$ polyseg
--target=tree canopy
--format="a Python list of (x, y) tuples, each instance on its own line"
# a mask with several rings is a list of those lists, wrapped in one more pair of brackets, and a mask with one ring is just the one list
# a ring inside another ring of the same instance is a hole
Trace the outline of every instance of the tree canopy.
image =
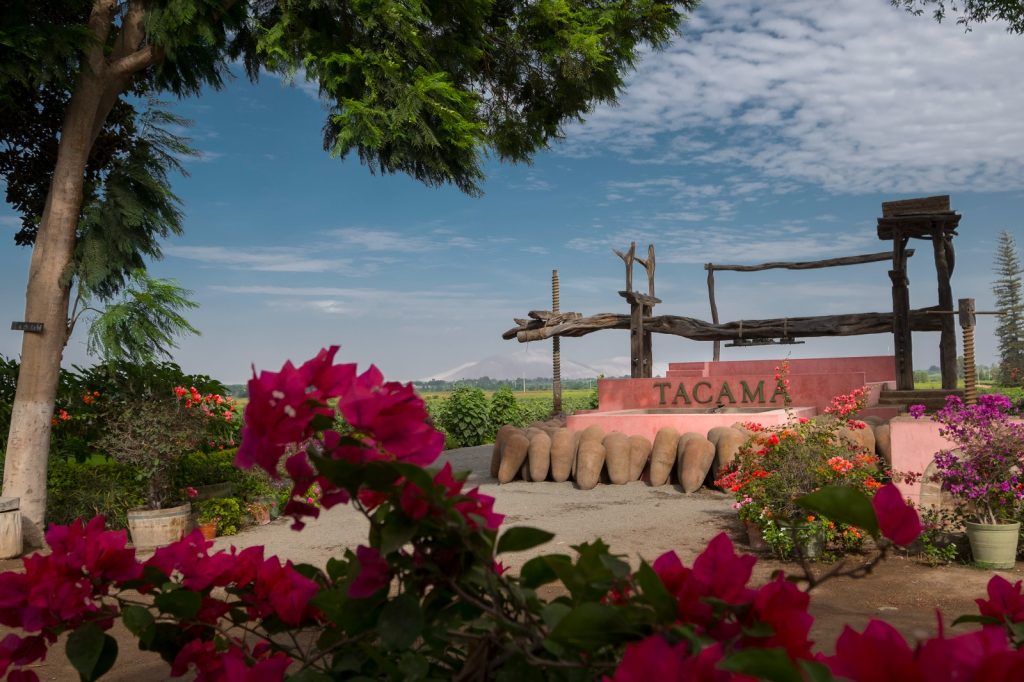
[(957, 16), (957, 23), (969, 30), (972, 25), (992, 21), (1001, 21), (1007, 23), (1007, 31), (1018, 34), (1024, 33), (1024, 1), (1020, 0), (891, 0), (892, 5), (904, 8), (914, 14), (921, 15), (928, 9), (936, 21), (941, 22), (951, 14)]
[[(323, 128), (324, 148), (339, 158), (354, 155), (375, 173), (406, 173), (428, 185), (451, 184), (470, 194), (480, 193), (485, 157), (525, 162), (599, 103), (614, 101), (642, 48), (664, 46), (699, 0), (0, 0), (0, 156), (0, 172), (35, 177), (16, 191), (19, 210), (29, 218), (20, 232), (22, 243), (33, 243), (24, 318), (45, 323), (43, 334), (25, 334), (4, 472), (4, 495), (20, 496), (27, 543), (39, 543), (45, 510), (45, 477), (50, 425), (62, 354), (67, 340), (71, 282), (82, 243), (81, 224), (89, 216), (106, 229), (108, 247), (121, 238), (104, 213), (89, 213), (93, 200), (110, 201), (113, 193), (96, 188), (96, 179), (131, 158), (129, 150), (138, 139), (133, 97), (198, 95), (205, 88), (223, 88), (238, 63), (252, 81), (265, 72), (315, 81), (327, 112)], [(124, 179), (165, 207), (132, 222), (136, 229), (138, 255), (157, 242), (158, 231), (175, 226), (174, 200), (126, 169)], [(106, 272), (119, 287), (131, 271), (131, 257)], [(139, 207), (123, 201), (117, 207), (126, 220)], [(131, 256), (132, 249), (109, 252)]]

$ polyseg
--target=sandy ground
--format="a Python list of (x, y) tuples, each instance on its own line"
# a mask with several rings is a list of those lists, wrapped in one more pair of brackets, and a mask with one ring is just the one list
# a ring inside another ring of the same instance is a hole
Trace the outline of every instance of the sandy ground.
[[(641, 557), (651, 561), (667, 550), (675, 550), (688, 565), (714, 535), (726, 531), (741, 550), (748, 549), (731, 504), (731, 496), (706, 489), (687, 496), (676, 486), (653, 488), (639, 482), (620, 486), (602, 485), (591, 491), (579, 491), (570, 484), (516, 482), (502, 486), (488, 476), (490, 445), (446, 452), (438, 464), (450, 461), (456, 471), (471, 470), (469, 484), (496, 498), (495, 510), (506, 515), (504, 527), (519, 525), (539, 527), (556, 534), (553, 541), (533, 550), (501, 557), (514, 572), (532, 557), (542, 553), (571, 553), (571, 545), (600, 538), (635, 565)], [(984, 596), (985, 585), (993, 573), (960, 566), (932, 568), (905, 557), (894, 557), (865, 580), (840, 579), (826, 583), (812, 592), (812, 613), (817, 617), (812, 634), (822, 650), (828, 651), (845, 624), (861, 630), (870, 618), (883, 618), (893, 623), (909, 638), (928, 636), (936, 631), (936, 608), (942, 608), (948, 626), (957, 615), (976, 612), (973, 599)], [(264, 545), (268, 553), (323, 567), (329, 558), (366, 541), (366, 520), (347, 506), (326, 511), (301, 532), (292, 531), (287, 518), (215, 541), (217, 547)], [(121, 651), (117, 667), (104, 678), (117, 681), (166, 679), (168, 669), (156, 656), (139, 652), (132, 637), (121, 628), (114, 629)], [(60, 644), (52, 649), (47, 661), (34, 669), (42, 680), (77, 680), (77, 675), (66, 661)], [(755, 569), (755, 583), (763, 582), (778, 568), (791, 573), (795, 567), (763, 558)], [(1007, 579), (1017, 580), (1024, 576), (1019, 563), (1017, 570), (1001, 572)], [(16, 569), (18, 562), (0, 562), (0, 570)]]

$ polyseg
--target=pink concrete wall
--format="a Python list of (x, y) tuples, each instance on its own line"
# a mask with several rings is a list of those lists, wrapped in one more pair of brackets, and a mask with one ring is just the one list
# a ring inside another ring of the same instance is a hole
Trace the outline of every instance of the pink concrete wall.
[[(744, 374), (724, 376), (667, 378), (663, 379), (604, 379), (598, 381), (599, 411), (604, 412), (628, 409), (686, 407), (714, 407), (720, 401), (728, 407), (783, 407), (782, 395), (775, 395), (775, 402), (771, 400), (776, 388), (774, 373), (768, 374)], [(865, 385), (865, 375), (862, 371), (824, 374), (791, 374), (789, 391), (794, 406), (812, 406), (821, 410), (835, 397)], [(763, 381), (763, 390), (755, 399), (763, 394), (763, 402), (749, 399)], [(681, 397), (675, 398), (681, 384), (684, 388), (689, 404)], [(746, 403), (741, 382), (746, 382), (748, 393)], [(732, 397), (732, 401), (722, 386), (728, 383)]]
[[(856, 356), (852, 357), (790, 359), (790, 374), (842, 373), (859, 371), (865, 372), (866, 382), (895, 381), (895, 361), (893, 356)], [(669, 363), (666, 378), (689, 376), (696, 370), (703, 376), (716, 376), (762, 374), (774, 375), (775, 369), (783, 360), (755, 360), (703, 362)]]
[[(937, 452), (941, 450), (953, 448), (955, 444), (939, 435), (939, 424), (928, 417), (917, 419), (907, 416), (892, 418), (890, 425), (892, 460), (892, 467), (895, 472), (923, 474)], [(901, 482), (896, 484), (905, 496), (916, 502), (920, 500), (921, 486), (920, 482), (911, 483)]]
[(665, 414), (646, 414), (632, 410), (605, 412), (576, 413), (567, 417), (567, 428), (574, 431), (580, 431), (594, 424), (600, 425), (605, 434), (617, 431), (629, 435), (641, 435), (652, 441), (659, 430), (668, 427), (675, 428), (679, 433), (694, 432), (706, 435), (709, 430), (717, 426), (730, 426), (737, 422), (750, 421), (767, 426), (783, 424), (788, 421), (790, 414), (795, 418), (803, 417), (810, 418), (816, 414), (815, 408), (792, 408), (788, 411), (780, 409), (757, 413)]

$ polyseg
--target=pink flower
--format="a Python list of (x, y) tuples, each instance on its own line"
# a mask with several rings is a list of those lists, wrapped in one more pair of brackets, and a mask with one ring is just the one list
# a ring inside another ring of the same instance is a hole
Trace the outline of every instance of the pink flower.
[(1012, 623), (1024, 622), (1024, 597), (1021, 592), (1022, 581), (1018, 581), (1012, 584), (1001, 576), (996, 575), (991, 578), (987, 586), (988, 600), (980, 599), (976, 600), (981, 615)]
[(354, 599), (361, 599), (369, 597), (390, 584), (391, 577), (387, 563), (380, 554), (378, 550), (360, 545), (356, 551), (356, 557), (361, 569), (356, 577), (349, 586), (348, 595)]
[(882, 534), (898, 545), (906, 545), (912, 542), (920, 535), (923, 529), (918, 515), (915, 509), (906, 503), (897, 487), (890, 483), (879, 488), (872, 499), (872, 504), (876, 514)]
[(197, 489), (189, 485), (186, 489), (186, 493), (189, 498), (194, 498), (198, 496), (198, 492)]

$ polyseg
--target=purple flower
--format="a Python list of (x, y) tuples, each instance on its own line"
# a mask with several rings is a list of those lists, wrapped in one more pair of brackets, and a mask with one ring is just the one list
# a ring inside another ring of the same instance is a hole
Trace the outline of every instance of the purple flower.
[(925, 414), (926, 410), (925, 406), (920, 404), (910, 406), (909, 411), (910, 415), (916, 419), (921, 418)]

